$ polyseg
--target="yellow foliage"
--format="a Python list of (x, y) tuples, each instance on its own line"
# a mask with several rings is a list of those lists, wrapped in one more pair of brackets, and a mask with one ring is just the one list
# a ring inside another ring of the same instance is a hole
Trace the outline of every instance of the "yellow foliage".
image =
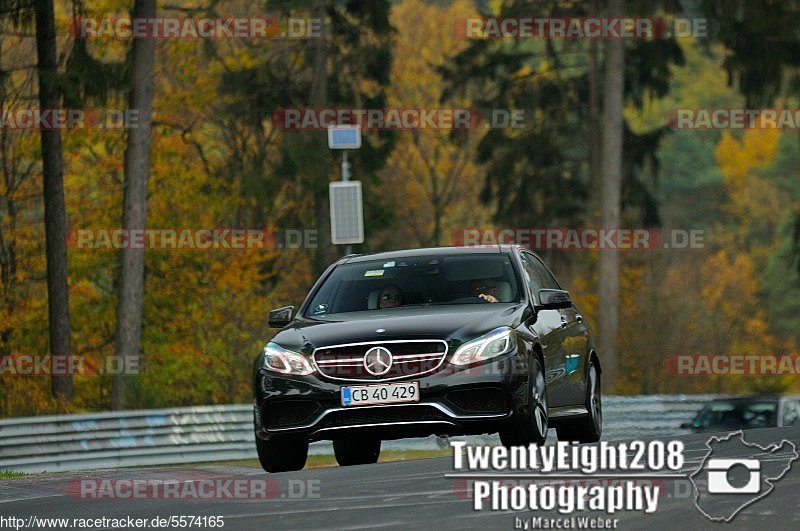
[(744, 132), (742, 141), (736, 139), (727, 131), (723, 132), (716, 152), (716, 156), (720, 169), (729, 181), (729, 185), (736, 186), (743, 184), (744, 178), (753, 171), (768, 166), (774, 159), (781, 133), (778, 129), (749, 129)]
[(774, 250), (778, 225), (781, 221), (776, 214), (787, 209), (789, 199), (780, 193), (772, 183), (757, 173), (774, 163), (781, 134), (778, 129), (747, 129), (740, 141), (726, 131), (722, 136), (717, 147), (715, 155), (720, 169), (724, 176), (724, 185), (729, 200), (724, 206), (725, 211), (731, 215), (735, 223), (728, 226), (718, 225), (717, 230), (717, 240), (726, 247), (738, 249), (750, 253), (759, 267)]
[[(452, 243), (452, 233), (464, 228), (484, 225), (489, 216), (488, 209), (476, 202), (477, 192), (483, 186), (483, 174), (471, 159), (480, 132), (472, 131), (465, 142), (456, 142), (449, 138), (450, 130), (423, 130), (412, 132), (402, 131), (383, 173), (387, 184), (383, 188), (384, 196), (394, 207), (397, 217), (405, 222), (385, 234), (376, 236), (376, 243), (389, 247), (445, 245)], [(472, 2), (458, 0), (447, 6), (420, 0), (406, 0), (392, 7), (391, 22), (398, 30), (391, 75), (392, 79), (387, 95), (389, 106), (404, 108), (470, 108), (470, 102), (463, 98), (456, 98), (444, 104), (440, 103), (444, 83), (437, 69), (450, 57), (464, 49), (468, 43), (453, 31), (456, 22), (476, 15)]]

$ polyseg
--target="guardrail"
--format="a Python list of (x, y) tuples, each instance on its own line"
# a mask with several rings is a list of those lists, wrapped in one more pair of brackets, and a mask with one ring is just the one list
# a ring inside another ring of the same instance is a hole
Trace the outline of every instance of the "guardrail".
[[(0, 469), (29, 473), (220, 461), (256, 458), (252, 427), (252, 404), (191, 407), (166, 409), (19, 418), (0, 420)], [(713, 395), (650, 395), (629, 397), (615, 396), (604, 397), (604, 440), (665, 436), (681, 433), (680, 424), (689, 420)], [(437, 447), (436, 437), (384, 442), (384, 449), (433, 449)], [(333, 451), (329, 442), (313, 443), (309, 452), (313, 454), (328, 454)], [(496, 437), (466, 437), (467, 440), (495, 442)]]

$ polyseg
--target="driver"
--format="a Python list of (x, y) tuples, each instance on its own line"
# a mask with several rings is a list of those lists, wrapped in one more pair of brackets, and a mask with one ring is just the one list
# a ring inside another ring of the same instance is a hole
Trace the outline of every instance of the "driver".
[(498, 301), (497, 297), (499, 292), (497, 284), (493, 279), (479, 279), (472, 282), (472, 293), (476, 296), (490, 303), (497, 303)]
[(384, 286), (380, 293), (378, 304), (379, 309), (392, 308), (400, 306), (402, 293), (399, 287), (394, 284), (389, 284)]

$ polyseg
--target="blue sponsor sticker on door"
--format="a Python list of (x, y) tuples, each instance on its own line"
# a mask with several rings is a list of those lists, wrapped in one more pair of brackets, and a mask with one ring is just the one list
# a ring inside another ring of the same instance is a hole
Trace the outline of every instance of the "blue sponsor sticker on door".
[(343, 387), (341, 391), (342, 393), (342, 402), (345, 407), (351, 403), (351, 389), (348, 387)]
[(567, 374), (570, 374), (574, 372), (578, 369), (580, 362), (580, 355), (568, 355), (566, 358), (565, 369)]

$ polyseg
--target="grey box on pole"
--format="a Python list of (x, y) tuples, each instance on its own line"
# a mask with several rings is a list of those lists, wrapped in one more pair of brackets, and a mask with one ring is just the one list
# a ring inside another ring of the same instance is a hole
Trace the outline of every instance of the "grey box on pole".
[(358, 244), (364, 242), (363, 208), (362, 201), (362, 190), (360, 181), (349, 181), (345, 182), (330, 182), (329, 187), (331, 222), (331, 243), (336, 244)]

